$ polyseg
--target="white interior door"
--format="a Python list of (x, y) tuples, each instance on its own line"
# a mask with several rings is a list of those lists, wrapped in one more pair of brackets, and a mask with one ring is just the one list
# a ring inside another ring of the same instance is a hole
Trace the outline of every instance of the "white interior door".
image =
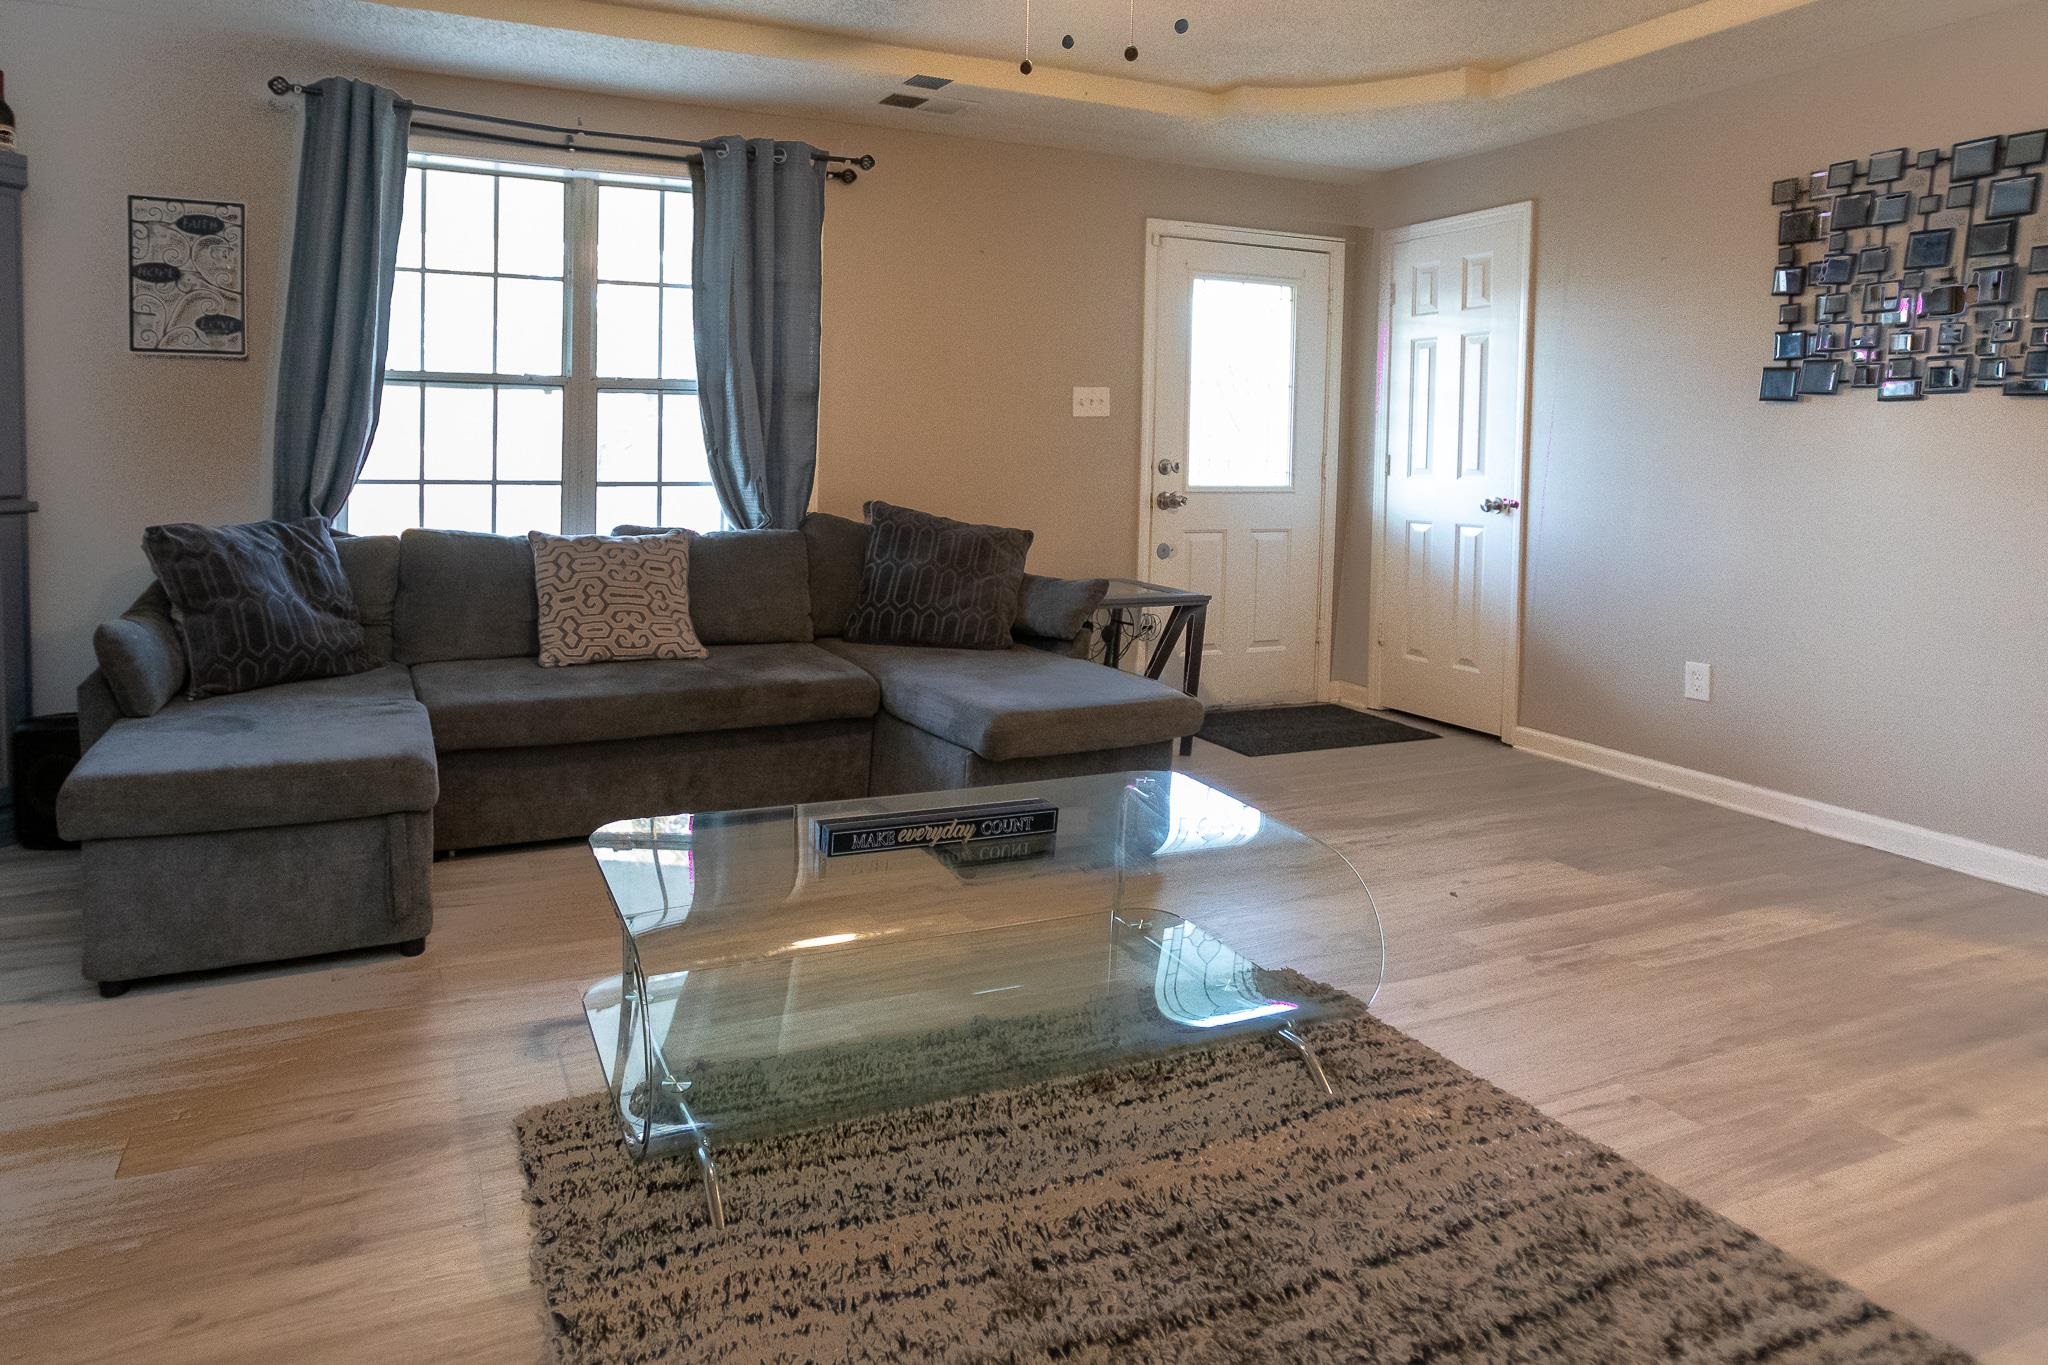
[(1219, 706), (1313, 701), (1321, 695), (1327, 674), (1328, 523), (1325, 495), (1334, 419), (1330, 410), (1334, 312), (1332, 243), (1304, 249), (1159, 235), (1153, 246), (1151, 426), (1143, 574), (1159, 582), (1210, 594), (1200, 686), (1203, 700)]
[(1530, 213), (1526, 204), (1390, 232), (1383, 257), (1387, 305), (1381, 402), (1384, 487), (1379, 538), (1376, 638), (1379, 704), (1499, 736), (1505, 731), (1518, 652), (1514, 646), (1520, 571)]

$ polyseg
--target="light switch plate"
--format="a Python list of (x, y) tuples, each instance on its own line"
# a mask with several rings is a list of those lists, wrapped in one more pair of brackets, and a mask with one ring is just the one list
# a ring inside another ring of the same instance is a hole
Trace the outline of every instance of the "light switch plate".
[(1079, 418), (1107, 418), (1110, 414), (1110, 389), (1106, 387), (1087, 387), (1075, 386), (1073, 390), (1073, 416)]

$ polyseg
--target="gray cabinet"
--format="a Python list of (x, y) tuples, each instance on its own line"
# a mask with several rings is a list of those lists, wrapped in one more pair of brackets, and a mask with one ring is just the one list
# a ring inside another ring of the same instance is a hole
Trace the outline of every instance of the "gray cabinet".
[[(14, 727), (28, 716), (31, 705), (28, 600), (27, 518), (36, 508), (27, 496), (23, 299), (22, 197), (27, 185), (27, 161), (18, 153), (0, 151), (0, 722), (0, 743), (11, 748)], [(0, 755), (0, 803), (12, 799), (8, 784), (12, 754)]]

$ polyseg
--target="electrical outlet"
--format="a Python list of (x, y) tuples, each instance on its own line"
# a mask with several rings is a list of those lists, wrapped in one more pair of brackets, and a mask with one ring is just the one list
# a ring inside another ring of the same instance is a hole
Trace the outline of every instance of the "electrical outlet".
[(1072, 392), (1073, 416), (1077, 418), (1107, 418), (1110, 414), (1110, 389), (1106, 387), (1087, 387), (1075, 386)]
[(1707, 703), (1711, 698), (1711, 665), (1703, 662), (1687, 662), (1684, 667), (1683, 684), (1683, 698)]

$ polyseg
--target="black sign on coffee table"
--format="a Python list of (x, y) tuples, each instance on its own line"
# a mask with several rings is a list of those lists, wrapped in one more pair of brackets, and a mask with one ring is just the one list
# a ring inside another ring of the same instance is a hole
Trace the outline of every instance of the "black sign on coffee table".
[(1016, 800), (875, 815), (830, 818), (815, 820), (819, 848), (830, 857), (965, 844), (986, 840), (1013, 839), (1055, 833), (1058, 823), (1058, 807), (1044, 800)]

